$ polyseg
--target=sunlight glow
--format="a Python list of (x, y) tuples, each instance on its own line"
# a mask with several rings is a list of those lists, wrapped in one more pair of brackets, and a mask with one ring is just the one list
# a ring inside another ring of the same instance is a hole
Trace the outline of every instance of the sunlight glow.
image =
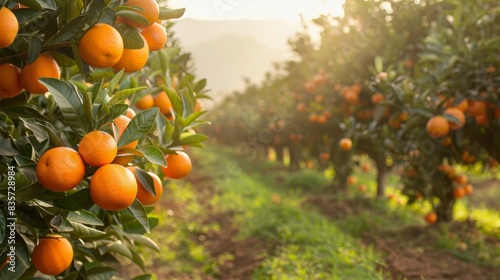
[(201, 0), (197, 1), (189, 0), (171, 0), (168, 2), (170, 7), (175, 8), (186, 7), (186, 18), (191, 18), (209, 20), (228, 20), (251, 19), (257, 20), (262, 19), (273, 19), (299, 22), (301, 16), (306, 20), (310, 20), (321, 15), (343, 16), (343, 5), (346, 0)]

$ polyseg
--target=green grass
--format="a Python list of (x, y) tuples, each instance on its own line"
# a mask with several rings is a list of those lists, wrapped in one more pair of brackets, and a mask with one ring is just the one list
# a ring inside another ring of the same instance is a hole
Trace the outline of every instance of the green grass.
[[(221, 193), (213, 197), (212, 204), (226, 210), (236, 211), (235, 221), (240, 228), (241, 238), (252, 236), (258, 237), (265, 241), (278, 244), (276, 250), (269, 255), (254, 274), (254, 279), (384, 279), (376, 270), (377, 264), (382, 263), (382, 257), (371, 248), (364, 247), (360, 241), (345, 233), (331, 220), (312, 210), (306, 210), (302, 207), (305, 197), (298, 191), (286, 186), (297, 183), (301, 184), (316, 176), (306, 172), (287, 180), (284, 187), (277, 186), (275, 177), (287, 174), (271, 162), (252, 162), (235, 156), (232, 150), (208, 148), (197, 153), (204, 157), (203, 168), (209, 174), (215, 174)], [(315, 183), (328, 181), (312, 179)]]

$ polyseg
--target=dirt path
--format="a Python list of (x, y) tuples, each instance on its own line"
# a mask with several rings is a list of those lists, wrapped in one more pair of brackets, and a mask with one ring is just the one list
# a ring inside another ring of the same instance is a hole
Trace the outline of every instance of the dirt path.
[[(450, 252), (437, 250), (433, 246), (437, 240), (439, 229), (437, 224), (435, 227), (419, 226), (407, 227), (397, 231), (378, 233), (374, 236), (373, 232), (363, 234), (362, 241), (368, 245), (374, 245), (376, 249), (384, 251), (386, 264), (380, 267), (383, 271), (392, 275), (392, 279), (402, 279), (401, 274), (409, 280), (441, 280), (445, 279), (462, 280), (500, 280), (500, 268), (481, 267), (472, 263), (462, 261), (454, 257)], [(324, 215), (336, 219), (366, 211), (373, 212), (377, 210), (369, 208), (369, 202), (364, 198), (340, 201), (331, 198), (316, 196), (308, 200), (305, 204), (316, 205)], [(469, 235), (479, 234), (474, 224), (470, 223), (453, 223), (449, 231)], [(500, 250), (500, 241), (492, 238), (486, 240), (488, 246), (497, 246)]]

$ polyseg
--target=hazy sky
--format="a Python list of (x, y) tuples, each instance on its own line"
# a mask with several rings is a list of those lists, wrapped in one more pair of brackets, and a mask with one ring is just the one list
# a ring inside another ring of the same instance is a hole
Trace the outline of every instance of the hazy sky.
[(186, 8), (185, 18), (190, 18), (216, 20), (260, 19), (276, 19), (292, 21), (297, 21), (300, 19), (299, 14), (302, 14), (307, 20), (316, 17), (320, 14), (329, 14), (338, 15), (342, 13), (342, 5), (345, 0), (168, 0), (170, 8)]

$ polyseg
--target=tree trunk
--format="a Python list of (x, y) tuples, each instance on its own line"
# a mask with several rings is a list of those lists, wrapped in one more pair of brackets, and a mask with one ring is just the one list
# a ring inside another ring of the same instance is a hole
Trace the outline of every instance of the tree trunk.
[(284, 150), (282, 145), (278, 145), (280, 146), (275, 146), (274, 148), (276, 156), (276, 161), (280, 163), (280, 164), (284, 164)]
[(385, 186), (386, 180), (387, 166), (385, 162), (382, 158), (378, 158), (375, 163), (376, 163), (377, 173), (377, 180), (376, 178), (377, 187), (376, 196), (379, 198), (383, 198), (385, 195)]
[(451, 222), (453, 219), (453, 208), (455, 203), (455, 199), (442, 199), (444, 200), (440, 200), (440, 201), (436, 207), (436, 214), (438, 218), (438, 222)]

